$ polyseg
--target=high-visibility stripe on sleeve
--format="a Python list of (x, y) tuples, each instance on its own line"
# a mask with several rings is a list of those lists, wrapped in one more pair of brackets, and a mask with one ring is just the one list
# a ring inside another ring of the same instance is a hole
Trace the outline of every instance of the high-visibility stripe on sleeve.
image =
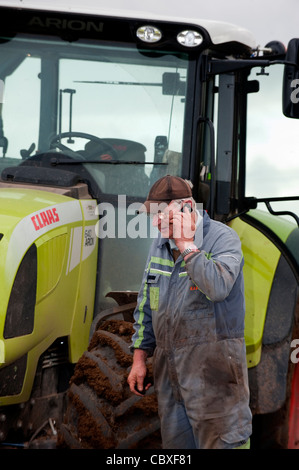
[(144, 338), (144, 329), (145, 327), (143, 323), (144, 317), (144, 310), (143, 310), (145, 303), (147, 299), (147, 291), (148, 289), (147, 284), (145, 281), (143, 292), (143, 297), (141, 302), (139, 306), (139, 317), (137, 323), (140, 327), (138, 331), (138, 337), (134, 345), (135, 348), (139, 348)]

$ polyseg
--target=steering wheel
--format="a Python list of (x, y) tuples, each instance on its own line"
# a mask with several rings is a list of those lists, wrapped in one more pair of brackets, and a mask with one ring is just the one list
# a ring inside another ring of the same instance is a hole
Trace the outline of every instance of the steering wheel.
[(103, 151), (107, 150), (112, 154), (114, 159), (119, 159), (116, 151), (111, 145), (100, 138), (91, 134), (86, 133), (82, 132), (76, 132), (70, 131), (58, 134), (57, 134), (51, 139), (50, 144), (50, 148), (58, 148), (64, 152), (70, 152), (78, 157), (78, 155), (81, 155), (80, 152), (76, 152), (70, 148), (60, 142), (60, 140), (67, 137), (72, 138), (72, 137), (76, 138), (83, 138), (95, 142), (99, 144), (103, 147)]

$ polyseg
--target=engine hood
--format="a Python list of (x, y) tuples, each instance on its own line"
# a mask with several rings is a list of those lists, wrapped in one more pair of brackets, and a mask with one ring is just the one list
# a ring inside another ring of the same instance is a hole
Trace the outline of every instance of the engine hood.
[[(6, 188), (0, 188), (0, 231), (1, 235), (0, 248), (0, 281), (7, 283), (11, 283), (14, 277), (20, 262), (26, 252), (33, 243), (40, 237), (45, 235), (52, 230), (70, 223), (78, 222), (82, 221), (83, 217), (81, 206), (79, 201), (63, 195), (39, 190)], [(6, 277), (1, 279), (2, 275)]]
[[(44, 210), (49, 208), (53, 209), (55, 206), (74, 201), (73, 199), (59, 194), (38, 190), (11, 188), (0, 188), (0, 231), (3, 235), (12, 231), (24, 217), (36, 215)], [(48, 224), (44, 217), (44, 225), (49, 226), (53, 223), (52, 218), (48, 218)], [(34, 222), (37, 221), (33, 217), (32, 221), (34, 229), (36, 229)], [(39, 228), (43, 228), (41, 223)]]

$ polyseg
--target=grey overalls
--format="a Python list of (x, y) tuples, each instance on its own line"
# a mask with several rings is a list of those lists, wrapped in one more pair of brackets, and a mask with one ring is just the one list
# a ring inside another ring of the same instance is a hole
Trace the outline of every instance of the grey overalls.
[(244, 264), (239, 237), (230, 227), (213, 220), (204, 212), (202, 221), (196, 231), (195, 242), (202, 252), (192, 255), (185, 263), (180, 255), (175, 263), (169, 248), (169, 240), (159, 237), (153, 241), (148, 257), (136, 308), (132, 349), (139, 348), (154, 356), (154, 384), (158, 396), (163, 448), (229, 448), (236, 447), (247, 441), (251, 433), (251, 414), (249, 406), (249, 394), (244, 335), (244, 324), (245, 306), (242, 268)]

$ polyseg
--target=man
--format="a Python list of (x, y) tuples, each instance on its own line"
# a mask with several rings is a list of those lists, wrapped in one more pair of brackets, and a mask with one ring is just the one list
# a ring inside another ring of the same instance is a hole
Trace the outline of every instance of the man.
[(236, 233), (226, 225), (210, 219), (207, 213), (197, 211), (191, 188), (186, 180), (168, 175), (160, 179), (152, 186), (144, 206), (147, 212), (157, 211), (164, 202), (164, 210), (154, 214), (153, 222), (161, 233), (153, 242), (148, 257), (136, 308), (133, 341), (134, 359), (128, 382), (131, 391), (139, 396), (143, 388), (147, 370), (145, 360), (153, 354), (154, 384), (158, 399), (163, 448), (180, 449), (192, 449), (237, 448), (248, 445), (251, 429), (251, 414), (249, 406), (249, 394), (244, 335), (244, 314), (243, 260), (240, 241)]

